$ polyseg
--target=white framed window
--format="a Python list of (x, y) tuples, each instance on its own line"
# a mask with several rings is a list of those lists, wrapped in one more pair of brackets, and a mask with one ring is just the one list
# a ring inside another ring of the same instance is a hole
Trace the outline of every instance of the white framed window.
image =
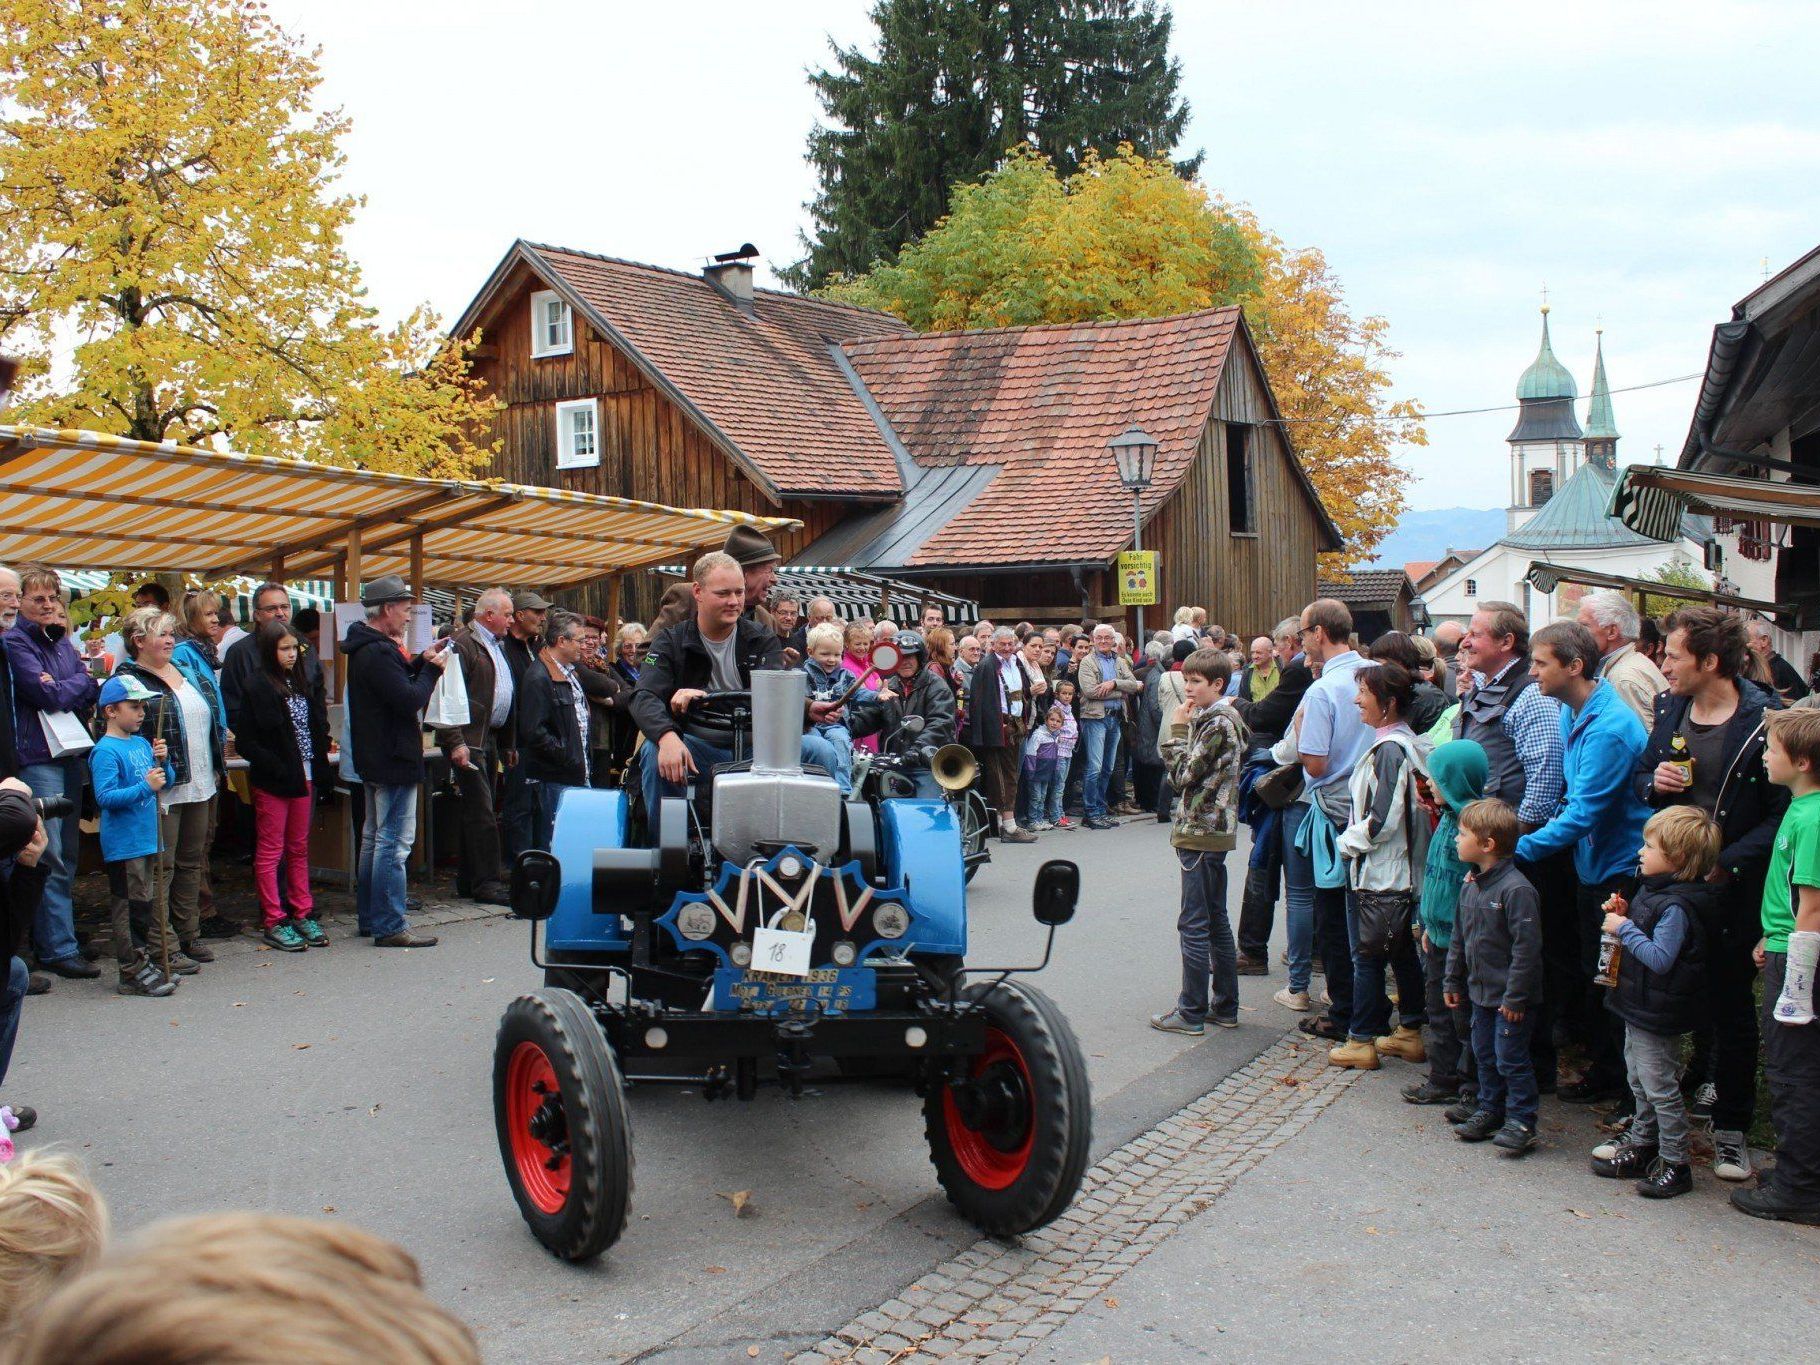
[(1465, 580), (1464, 589), (1464, 595), (1470, 598), (1476, 598), (1478, 594), (1476, 579), (1470, 579)]
[(600, 462), (598, 400), (584, 399), (557, 403), (555, 411), (557, 444), (556, 469), (566, 469), (598, 466)]
[(532, 342), (532, 357), (537, 358), (570, 354), (573, 348), (571, 311), (568, 303), (553, 291), (536, 291), (530, 295)]

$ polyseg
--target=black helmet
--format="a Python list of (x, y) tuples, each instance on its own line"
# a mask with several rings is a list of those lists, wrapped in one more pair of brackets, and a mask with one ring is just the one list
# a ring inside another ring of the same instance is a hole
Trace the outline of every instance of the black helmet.
[(928, 656), (928, 648), (924, 637), (920, 631), (911, 629), (899, 630), (891, 640), (902, 657), (926, 661)]

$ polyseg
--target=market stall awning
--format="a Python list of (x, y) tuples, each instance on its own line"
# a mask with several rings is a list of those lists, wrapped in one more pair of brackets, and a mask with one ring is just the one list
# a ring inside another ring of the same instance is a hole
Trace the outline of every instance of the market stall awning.
[(1622, 472), (1614, 489), (1610, 513), (1636, 532), (1664, 542), (1680, 538), (1682, 518), (1687, 511), (1744, 520), (1760, 519), (1786, 525), (1820, 528), (1820, 487), (1659, 467), (1631, 465)]
[(394, 573), (441, 585), (504, 583), (555, 589), (678, 558), (720, 543), (735, 524), (770, 532), (797, 528), (798, 521), (719, 510), (690, 509), (543, 487), (423, 478), (134, 440), (94, 432), (0, 425), (0, 560), (140, 571), (185, 571), (212, 578), (271, 573), (293, 580), (324, 576), (344, 557), (357, 561), (363, 579)]
[(1793, 616), (1793, 606), (1760, 601), (1705, 589), (1608, 574), (1544, 561), (1532, 561), (1524, 578), (1539, 592), (1552, 595), (1562, 583), (1706, 603), (1754, 612), (1766, 616)]

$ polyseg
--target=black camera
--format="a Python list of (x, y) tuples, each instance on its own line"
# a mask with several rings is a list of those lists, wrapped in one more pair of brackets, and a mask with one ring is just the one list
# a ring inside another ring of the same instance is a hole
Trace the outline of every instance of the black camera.
[(53, 797), (34, 798), (32, 804), (39, 818), (48, 821), (71, 815), (76, 811), (75, 803), (68, 797), (57, 796)]

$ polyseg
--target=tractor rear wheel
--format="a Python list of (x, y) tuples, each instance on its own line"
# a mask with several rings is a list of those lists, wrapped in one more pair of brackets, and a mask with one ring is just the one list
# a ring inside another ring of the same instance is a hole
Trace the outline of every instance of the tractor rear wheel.
[(498, 1142), (512, 1192), (533, 1235), (551, 1252), (568, 1261), (590, 1260), (615, 1242), (627, 1223), (633, 1179), (630, 1122), (621, 1074), (598, 1023), (580, 997), (571, 991), (548, 987), (517, 998), (506, 1010), (497, 1036), (494, 1071), (494, 1101)]
[(1091, 1128), (1091, 1098), (1084, 1060), (1065, 1017), (1045, 995), (1027, 984), (977, 984), (967, 988), (966, 997), (984, 1004), (987, 1040), (983, 1051), (967, 1061), (963, 1076), (932, 1087), (924, 1101), (926, 1133), (939, 1182), (956, 1210), (989, 1235), (1006, 1236), (1030, 1231), (1054, 1220), (1072, 1201), (1086, 1168)]

